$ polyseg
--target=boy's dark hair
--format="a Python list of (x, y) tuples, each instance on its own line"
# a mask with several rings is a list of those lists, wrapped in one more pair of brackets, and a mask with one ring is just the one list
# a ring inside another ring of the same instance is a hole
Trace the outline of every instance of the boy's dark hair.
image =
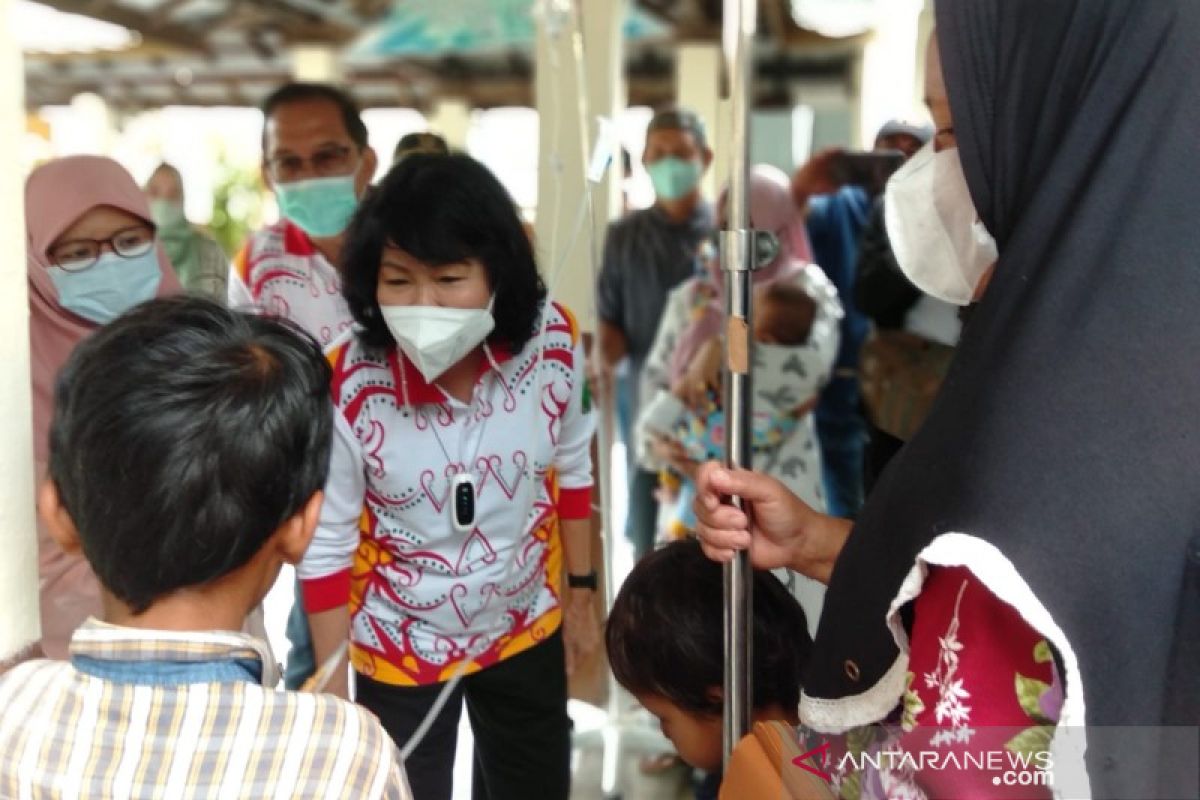
[(390, 348), (396, 344), (382, 317), (376, 295), (384, 245), (396, 246), (426, 264), (439, 265), (474, 258), (482, 262), (495, 295), (493, 310), (495, 327), (488, 341), (502, 342), (517, 353), (533, 336), (546, 289), (538, 273), (533, 250), (510, 195), (486, 167), (465, 154), (437, 155), (415, 153), (401, 160), (363, 200), (348, 230), (342, 257), (343, 291), (354, 319), (363, 328), (358, 335), (366, 345), (376, 348)]
[(295, 515), (326, 481), (331, 441), (330, 368), (317, 343), (297, 328), (274, 319), (229, 310), (212, 301), (193, 296), (149, 301), (111, 322), (77, 347), (58, 377), (50, 439), (49, 474), (80, 535), (83, 551), (102, 584), (137, 614), (147, 609), (155, 600), (175, 590), (212, 581), (247, 563), (284, 521)]
[(360, 148), (366, 148), (368, 144), (368, 132), (356, 102), (349, 93), (340, 88), (329, 84), (301, 82), (291, 82), (281, 86), (270, 93), (259, 106), (263, 116), (263, 130), (262, 139), (265, 152), (266, 130), (270, 118), (275, 109), (283, 105), (317, 100), (330, 102), (336, 105), (341, 114), (345, 128), (352, 141)]
[[(723, 589), (722, 566), (706, 558), (697, 541), (690, 539), (672, 543), (640, 559), (622, 585), (611, 610), (605, 632), (608, 659), (617, 682), (633, 693), (658, 695), (694, 715), (721, 715), (723, 702), (711, 692), (723, 685)], [(793, 710), (799, 703), (801, 675), (807, 663), (812, 644), (803, 610), (786, 588), (770, 572), (755, 572), (753, 590), (753, 708), (760, 709), (775, 704)]]

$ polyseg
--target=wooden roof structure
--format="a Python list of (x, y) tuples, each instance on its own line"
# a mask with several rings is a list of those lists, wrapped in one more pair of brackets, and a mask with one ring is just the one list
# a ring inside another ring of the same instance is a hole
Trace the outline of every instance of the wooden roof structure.
[[(78, 93), (100, 94), (115, 110), (131, 112), (165, 105), (252, 106), (291, 75), (291, 51), (294, 46), (317, 44), (343, 48), (344, 77), (363, 107), (408, 107), (427, 110), (438, 97), (457, 97), (479, 108), (533, 104), (533, 54), (531, 45), (360, 59), (353, 54), (353, 44), (418, 0), (38, 0), (55, 9), (113, 23), (136, 33), (132, 46), (118, 51), (83, 53), (26, 53), (26, 105), (31, 108), (68, 103)], [(760, 29), (757, 50), (757, 93), (760, 106), (790, 104), (789, 81), (798, 78), (850, 79), (850, 65), (859, 45), (855, 39), (828, 39), (796, 26), (788, 10), (788, 0), (760, 0)], [(662, 105), (674, 97), (674, 45), (687, 41), (720, 41), (721, 0), (632, 0), (640, 14), (660, 23), (665, 35), (629, 42), (625, 52), (630, 105)], [(462, 0), (439, 0), (449, 8)], [(608, 0), (583, 0), (584, 14), (588, 4)]]

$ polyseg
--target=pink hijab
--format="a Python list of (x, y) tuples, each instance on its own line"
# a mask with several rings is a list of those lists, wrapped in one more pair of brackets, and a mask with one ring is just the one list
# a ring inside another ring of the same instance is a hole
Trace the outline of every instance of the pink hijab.
[[(749, 208), (751, 223), (755, 229), (774, 232), (780, 245), (778, 256), (770, 263), (752, 273), (752, 284), (757, 287), (799, 274), (811, 260), (811, 250), (802, 213), (793, 200), (788, 179), (783, 171), (773, 166), (762, 164), (751, 168), (749, 178)], [(696, 314), (680, 336), (669, 366), (670, 381), (673, 385), (686, 371), (696, 353), (705, 342), (720, 334), (724, 311), (722, 304), (724, 281), (718, 258), (714, 257), (706, 265), (708, 275), (695, 279), (695, 290), (707, 293), (711, 298)], [(718, 204), (723, 220), (728, 189), (722, 191)]]
[[(94, 156), (74, 156), (51, 161), (33, 170), (26, 183), (25, 200), (27, 271), (29, 295), (33, 429), (37, 480), (44, 476), (48, 457), (48, 435), (53, 409), (53, 389), (56, 375), (76, 345), (100, 326), (62, 308), (48, 272), (47, 250), (60, 235), (87, 212), (98, 206), (111, 206), (150, 221), (149, 204), (129, 173), (113, 159)], [(52, 658), (65, 658), (70, 635), (87, 616), (100, 612), (98, 585), (85, 560), (80, 555), (64, 553), (51, 539), (38, 521), (43, 649)], [(158, 296), (179, 292), (179, 283), (160, 245), (157, 254), (162, 273)]]

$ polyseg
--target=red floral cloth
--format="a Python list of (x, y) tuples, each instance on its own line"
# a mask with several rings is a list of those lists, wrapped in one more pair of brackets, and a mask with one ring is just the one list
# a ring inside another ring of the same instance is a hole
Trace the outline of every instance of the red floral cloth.
[(1062, 704), (1062, 687), (1048, 642), (1010, 606), (999, 599), (966, 567), (930, 567), (928, 577), (914, 602), (907, 684), (896, 723), (852, 731), (832, 744), (829, 762), (834, 787), (842, 800), (896, 800), (904, 798), (1050, 798), (1050, 741)]

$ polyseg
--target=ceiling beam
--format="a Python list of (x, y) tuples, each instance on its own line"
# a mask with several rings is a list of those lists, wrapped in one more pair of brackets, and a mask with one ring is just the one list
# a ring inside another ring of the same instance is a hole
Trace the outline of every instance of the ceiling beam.
[(131, 11), (121, 6), (94, 2), (81, 2), (81, 0), (40, 0), (43, 4), (65, 13), (79, 14), (118, 25), (137, 32), (145, 40), (154, 41), (187, 51), (207, 54), (208, 50), (201, 34), (186, 27), (163, 21), (156, 22), (153, 18)]
[(245, 36), (247, 42), (247, 46), (263, 60), (268, 60), (276, 56), (275, 48), (271, 44), (269, 40), (270, 32), (260, 27), (255, 27), (246, 31)]
[[(301, 22), (301, 27), (315, 33), (324, 28), (327, 32), (321, 40), (342, 43), (348, 42), (360, 34), (368, 25), (368, 21), (349, 11), (341, 4), (330, 4), (317, 0), (269, 0), (271, 5), (291, 14)], [(283, 22), (281, 27), (288, 29), (292, 27), (288, 20)]]
[(149, 14), (150, 19), (153, 24), (159, 24), (166, 23), (176, 10), (193, 0), (164, 0), (161, 4), (153, 9)]

